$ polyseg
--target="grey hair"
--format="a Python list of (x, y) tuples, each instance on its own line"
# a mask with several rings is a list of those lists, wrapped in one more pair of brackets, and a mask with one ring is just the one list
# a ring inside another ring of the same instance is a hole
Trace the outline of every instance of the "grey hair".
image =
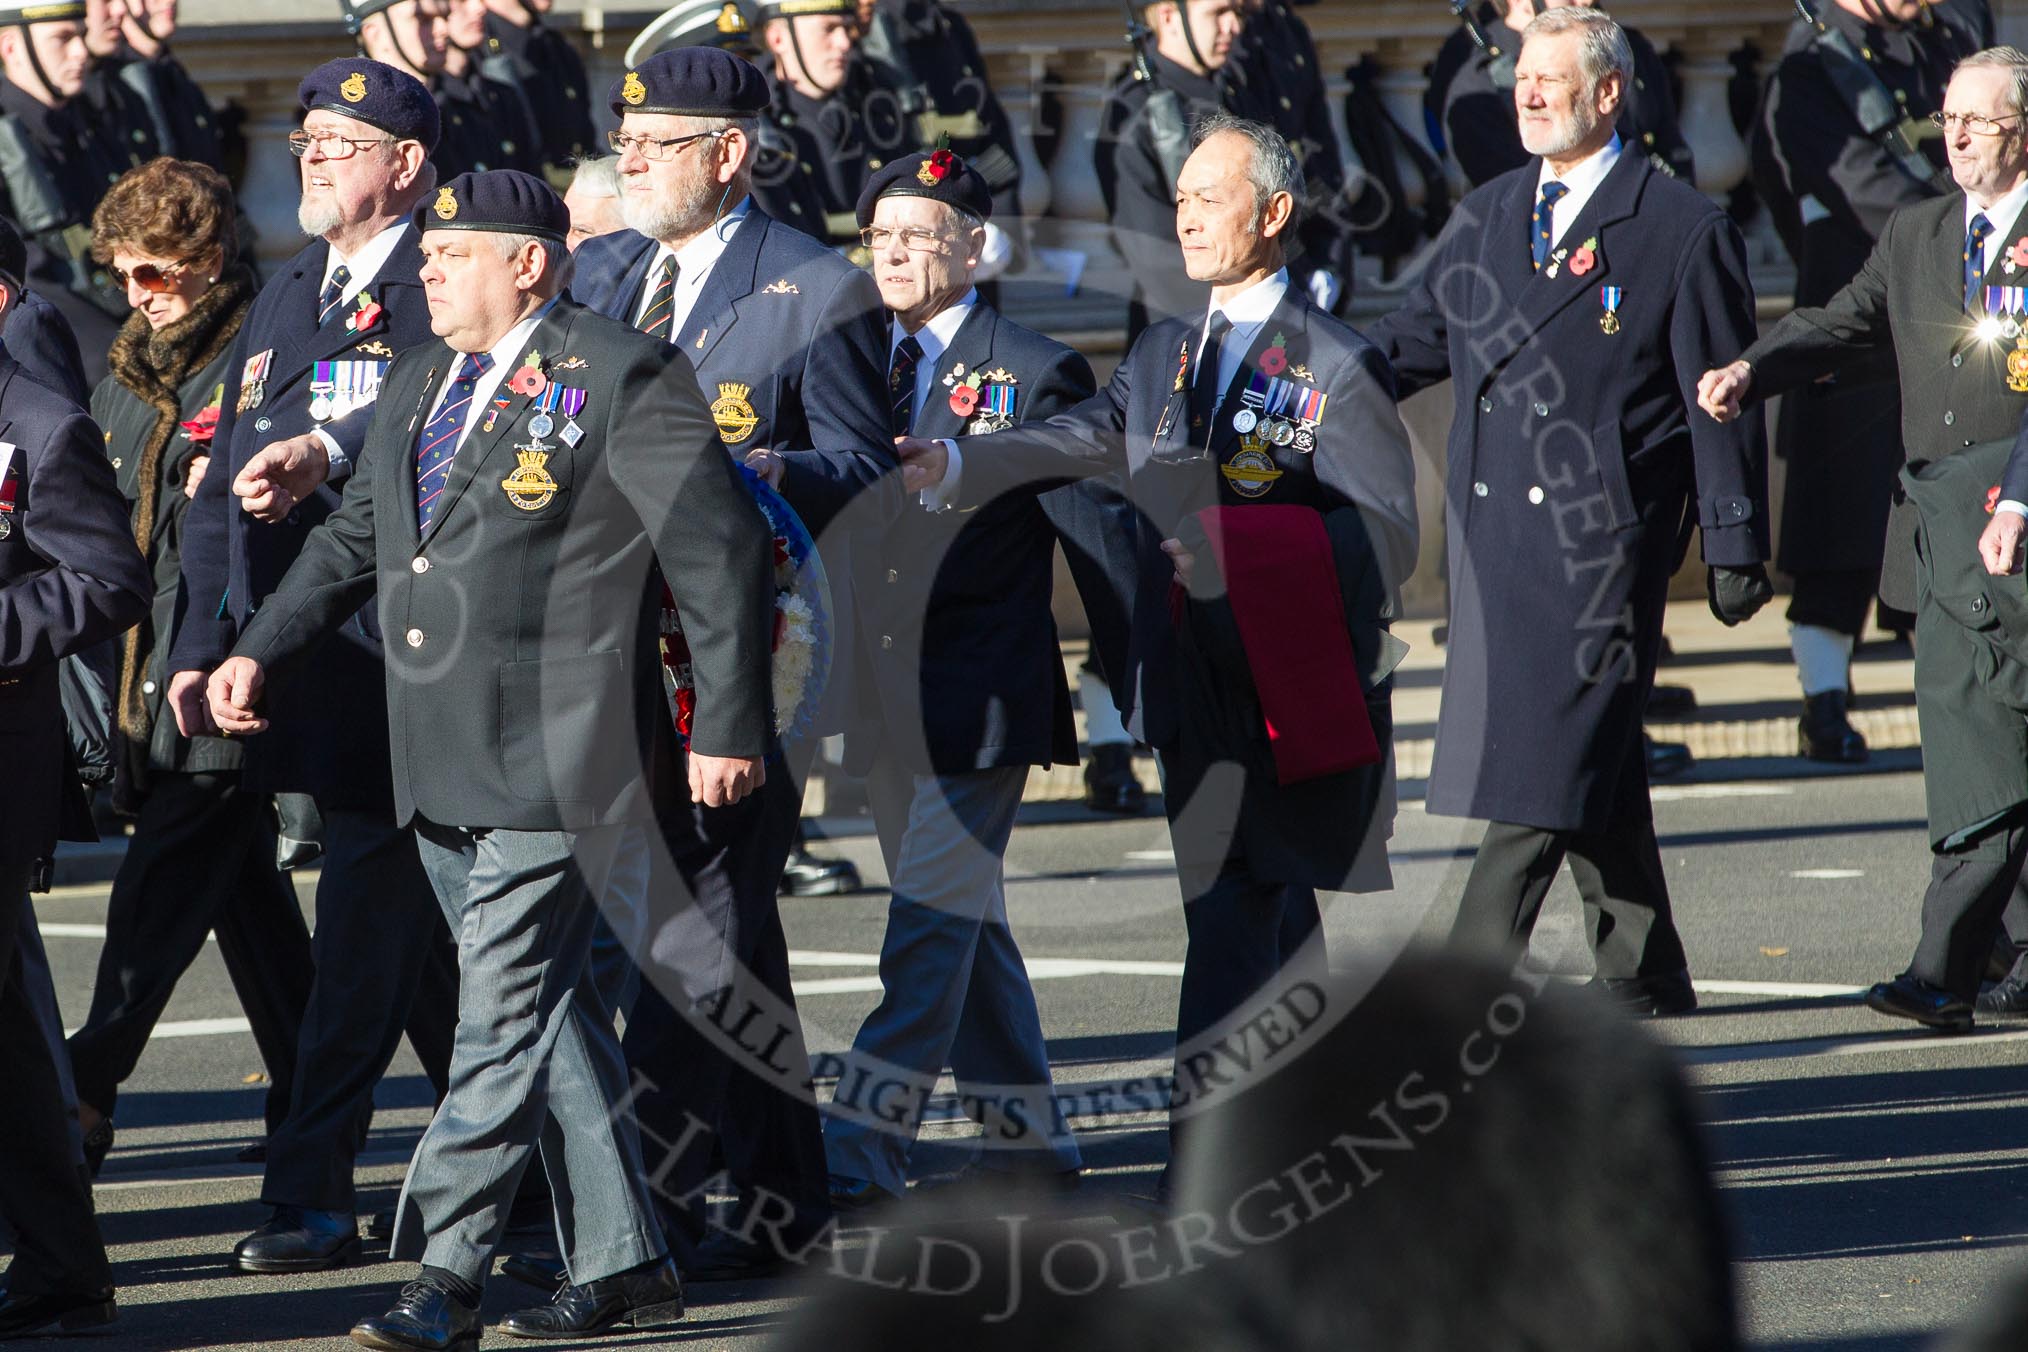
[(546, 255), (545, 280), (554, 279), (556, 289), (548, 294), (555, 294), (569, 285), (574, 269), (574, 257), (565, 244), (534, 235), (484, 230), (483, 235), (494, 242), (500, 257), (504, 259), (512, 258), (526, 246), (532, 244), (539, 246)]
[(1263, 123), (1238, 117), (1226, 112), (1217, 112), (1205, 116), (1193, 126), (1190, 142), (1194, 151), (1214, 136), (1229, 133), (1245, 137), (1251, 145), (1247, 176), (1254, 193), (1256, 215), (1263, 213), (1276, 193), (1286, 193), (1292, 198), (1293, 210), (1288, 229), (1293, 229), (1302, 219), (1307, 203), (1306, 185), (1301, 165), (1288, 143), (1275, 129)]
[(1634, 76), (1634, 59), (1631, 45), (1624, 30), (1602, 9), (1565, 6), (1540, 12), (1522, 32), (1523, 49), (1531, 37), (1581, 33), (1580, 66), (1591, 92), (1595, 92), (1607, 75), (1618, 74), (1624, 98), (1631, 89)]
[(571, 187), (572, 191), (582, 191), (593, 197), (616, 197), (619, 191), (617, 168), (619, 156), (601, 155), (581, 159), (576, 162)]
[(1984, 49), (1965, 58), (1954, 68), (1953, 75), (1969, 69), (2003, 69), (2010, 73), (2009, 96), (2010, 104), (2017, 113), (2028, 113), (2028, 54), (2013, 46), (2002, 45)]

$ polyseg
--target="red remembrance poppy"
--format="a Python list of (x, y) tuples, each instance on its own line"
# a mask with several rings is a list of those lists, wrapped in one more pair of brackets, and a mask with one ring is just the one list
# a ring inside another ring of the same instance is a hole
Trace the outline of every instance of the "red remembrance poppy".
[(354, 313), (349, 327), (356, 331), (366, 329), (376, 322), (382, 312), (382, 307), (376, 302), (369, 302)]
[(547, 388), (548, 380), (542, 372), (530, 365), (525, 365), (514, 372), (509, 382), (509, 389), (516, 394), (532, 398), (540, 395)]
[(1264, 375), (1277, 376), (1286, 369), (1287, 359), (1285, 348), (1278, 345), (1264, 350), (1259, 357), (1258, 368)]
[(213, 441), (220, 414), (219, 406), (213, 405), (206, 408), (194, 419), (180, 424), (188, 440), (197, 445), (209, 445)]
[(1573, 276), (1582, 276), (1591, 271), (1597, 261), (1595, 252), (1588, 248), (1580, 248), (1572, 257), (1570, 263), (1570, 270)]
[(978, 406), (980, 395), (976, 387), (962, 385), (955, 388), (950, 397), (950, 407), (958, 417), (967, 418), (974, 414)]

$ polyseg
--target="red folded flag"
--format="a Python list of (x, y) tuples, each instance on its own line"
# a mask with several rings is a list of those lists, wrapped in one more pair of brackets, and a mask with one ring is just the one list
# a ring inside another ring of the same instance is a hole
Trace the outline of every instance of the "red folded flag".
[(1295, 504), (1212, 507), (1197, 513), (1222, 576), (1258, 695), (1280, 785), (1285, 785), (1378, 763), (1383, 756), (1369, 717), (1344, 612), (1335, 558), (1321, 514)]

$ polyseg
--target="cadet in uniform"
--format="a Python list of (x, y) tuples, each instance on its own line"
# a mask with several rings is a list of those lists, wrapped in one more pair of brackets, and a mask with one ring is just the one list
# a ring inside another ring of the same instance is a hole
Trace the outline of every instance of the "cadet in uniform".
[(856, 200), (865, 180), (884, 160), (918, 147), (902, 142), (914, 133), (901, 115), (898, 101), (879, 88), (872, 66), (854, 59), (860, 33), (854, 0), (765, 0), (757, 6), (762, 40), (772, 64), (763, 66), (771, 98), (765, 117), (788, 142), (798, 171), (810, 179), (825, 216), (816, 237), (846, 249), (857, 245)]
[[(358, 460), (368, 411), (394, 356), (431, 336), (418, 270), (419, 248), (406, 213), (434, 182), (427, 156), (440, 127), (436, 105), (420, 81), (383, 63), (351, 57), (316, 68), (298, 87), (304, 126), (289, 142), (301, 159), (300, 226), (318, 238), (280, 268), (257, 297), (234, 346), (213, 443), (213, 463), (185, 517), (182, 559), (186, 607), (172, 645), (170, 698), (185, 736), (206, 732), (202, 684), (294, 561), (311, 529), (338, 507), (338, 481)], [(317, 893), (316, 968), (288, 1118), (270, 1139), (263, 1193), (275, 1217), (236, 1248), (234, 1264), (245, 1272), (292, 1272), (336, 1266), (357, 1254), (352, 1167), (374, 1092), (406, 1025), (426, 1068), (442, 1079), (455, 1007), (450, 971), (430, 964), (442, 931), (411, 837), (395, 827), (390, 766), (371, 731), (386, 726), (382, 637), (370, 608), (321, 646), (315, 668), (271, 711), (277, 729), (247, 749), (243, 776), (249, 787), (311, 795), (323, 816), (325, 857)], [(286, 446), (289, 467), (250, 472), (257, 454)]]
[(475, 171), (507, 167), (540, 174), (546, 168), (543, 139), (533, 107), (521, 84), (498, 74), (498, 65), (485, 62), (487, 8), (484, 0), (449, 0), (444, 71), (438, 79), (437, 94), (453, 162), (468, 156)]
[[(1735, 418), (1743, 405), (1890, 353), (1901, 381), (1901, 435), (1911, 475), (1977, 444), (2014, 441), (2028, 406), (2028, 133), (2016, 92), (2028, 79), (2028, 53), (2002, 46), (1975, 53), (1956, 67), (1940, 115), (1959, 191), (1896, 210), (1856, 277), (1822, 306), (1792, 311), (1730, 364), (1705, 374), (1699, 397), (1713, 417)], [(1924, 780), (1933, 870), (1923, 899), (1921, 937), (1907, 971), (1868, 990), (1867, 1003), (1878, 1012), (1944, 1028), (1968, 1028), (2000, 914), (2018, 885), (2028, 852), (2028, 726), (2019, 710), (1991, 697), (1979, 672), (1990, 661), (1978, 638), (1917, 587), (1915, 689), (1924, 745)], [(1915, 505), (1902, 499), (1889, 510), (1882, 578), (1916, 578), (1920, 537)], [(2018, 480), (2007, 480), (2004, 492), (2024, 491)]]
[[(1947, 172), (1943, 138), (1927, 119), (1940, 109), (1953, 65), (1981, 45), (1968, 22), (1916, 0), (1820, 0), (1817, 24), (1797, 20), (1768, 85), (1750, 138), (1755, 183), (1796, 266), (1796, 306), (1821, 307), (1856, 276), (1895, 210), (1954, 189)], [(1912, 569), (1882, 577), (1886, 525), (1904, 455), (1898, 389), (1892, 358), (1883, 352), (1869, 364), (1851, 364), (1785, 395), (1776, 422), (1776, 452), (1788, 462), (1778, 565), (1795, 580), (1787, 617), (1804, 703), (1798, 734), (1801, 753), (1811, 760), (1865, 761), (1867, 744), (1849, 720), (1850, 655), (1874, 608), (1876, 590), (1888, 599), (1895, 628), (1910, 628), (1915, 604)]]
[(129, 310), (122, 289), (89, 256), (90, 218), (98, 201), (121, 174), (157, 154), (152, 122), (132, 94), (116, 94), (122, 114), (102, 121), (84, 100), (89, 58), (84, 38), (85, 3), (41, 3), (36, 0), (0, 0), (0, 189), (0, 213), (17, 225), (29, 243), (28, 282), (63, 313), (80, 343), (87, 379), (94, 387), (105, 375), (105, 354)]
[(84, 93), (99, 119), (116, 118), (128, 108), (127, 97), (137, 98), (149, 115), (157, 153), (226, 170), (226, 147), (216, 113), (201, 89), (167, 46), (177, 27), (179, 0), (91, 0), (92, 12), (88, 20), (88, 43), (95, 61)]
[[(111, 1272), (93, 1214), (91, 1189), (78, 1163), (60, 1054), (45, 1031), (56, 1004), (32, 911), (31, 890), (47, 890), (49, 861), (60, 836), (93, 838), (67, 739), (57, 676), (60, 659), (118, 635), (145, 615), (153, 588), (97, 429), (79, 406), (30, 378), (0, 349), (0, 413), (10, 439), (0, 443), (0, 718), (7, 730), (8, 770), (0, 786), (0, 1081), (7, 1086), (8, 1106), (0, 1115), (0, 1220), (14, 1235), (15, 1255), (0, 1293), (0, 1340), (49, 1333), (105, 1332), (117, 1319)], [(26, 247), (11, 227), (0, 221), (0, 316), (22, 295)]]
[[(880, 962), (882, 1000), (861, 1026), (839, 1072), (841, 1092), (830, 1105), (825, 1141), (833, 1206), (859, 1207), (902, 1195), (919, 1113), (896, 1123), (841, 1086), (883, 1083), (885, 1101), (925, 1105), (947, 1062), (963, 1095), (989, 1086), (1020, 1101), (982, 1103), (988, 1170), (1021, 1166), (1073, 1177), (1082, 1166), (1077, 1145), (1053, 1112), (1049, 1059), (1032, 988), (1007, 919), (1003, 858), (1031, 766), (1077, 762), (1075, 730), (1050, 608), (1054, 534), (1032, 491), (1011, 493), (970, 514), (910, 501), (878, 542), (881, 585), (865, 602), (864, 661), (869, 671), (848, 736), (847, 764), (865, 776), (892, 891)], [(892, 320), (889, 392), (899, 436), (964, 436), (972, 458), (992, 457), (991, 432), (1064, 413), (1096, 392), (1091, 370), (1078, 353), (1001, 317), (971, 286), (994, 201), (988, 180), (947, 149), (893, 161), (871, 179), (857, 206)]]
[(540, 133), (540, 156), (545, 176), (560, 190), (575, 162), (599, 152), (591, 112), (591, 87), (582, 56), (569, 38), (542, 22), (555, 0), (486, 0), (483, 71), (489, 79), (517, 87), (532, 110)]
[[(871, 279), (804, 234), (773, 219), (748, 197), (755, 124), (768, 104), (767, 83), (752, 65), (715, 47), (685, 47), (654, 54), (615, 84), (610, 103), (623, 125), (613, 136), (621, 177), (646, 188), (622, 190), (622, 211), (636, 227), (581, 244), (572, 292), (593, 309), (674, 342), (711, 405), (725, 453), (737, 458), (770, 446), (791, 462), (781, 490), (817, 537), (832, 584), (839, 653), (818, 734), (841, 731), (851, 695), (853, 565), (874, 566), (856, 538), (844, 553), (844, 528), (826, 531), (852, 498), (876, 487), (894, 465), (883, 369), (879, 295)], [(694, 901), (662, 926), (683, 942), (662, 942), (628, 1024), (627, 1056), (652, 1086), (635, 1099), (635, 1113), (653, 1139), (687, 1147), (656, 1168), (665, 1224), (687, 1274), (732, 1275), (782, 1259), (720, 1234), (707, 1243), (701, 1201), (710, 1143), (688, 1140), (687, 1116), (711, 1125), (741, 1199), (741, 1213), (770, 1193), (795, 1207), (791, 1237), (806, 1240), (827, 1220), (821, 1141), (814, 1105), (736, 1064), (690, 1025), (733, 961), (774, 997), (788, 1022), (795, 1007), (776, 894), (791, 849), (812, 746), (806, 737), (772, 755), (768, 782), (752, 800), (724, 810), (685, 809), (666, 835), (700, 837), (707, 849), (675, 862)]]
[(1175, 182), (1188, 152), (1190, 125), (1210, 113), (1238, 108), (1222, 74), (1242, 26), (1241, 0), (1161, 0), (1139, 7), (1155, 33), (1155, 50), (1146, 54), (1147, 80), (1131, 65), (1110, 91), (1094, 148), (1094, 164), (1108, 211), (1114, 244), (1132, 275), (1126, 334), (1131, 344), (1152, 321), (1202, 311), (1208, 289), (1190, 277), (1177, 248)]
[[(1486, 0), (1438, 52), (1425, 97), (1425, 112), (1442, 148), (1447, 145), (1474, 187), (1530, 162), (1517, 129), (1514, 93), (1514, 69), (1522, 30), (1537, 13), (1569, 4), (1590, 8), (1597, 0)], [(1681, 135), (1667, 68), (1649, 40), (1622, 24), (1635, 56), (1635, 74), (1620, 114), (1619, 132), (1624, 146), (1651, 157), (1657, 167), (1687, 183), (1695, 181), (1692, 155)]]
[[(234, 733), (257, 733), (266, 670), (278, 682), (311, 664), (319, 640), (374, 597), (385, 629), (401, 632), (411, 660), (385, 672), (399, 824), (414, 831), (440, 905), (458, 935), (462, 998), (451, 1089), (418, 1148), (404, 1186), (390, 1254), (423, 1263), (389, 1311), (353, 1329), (366, 1347), (439, 1349), (479, 1339), (478, 1303), (515, 1189), (540, 1144), (571, 1281), (548, 1306), (507, 1315), (501, 1330), (525, 1338), (563, 1338), (672, 1325), (684, 1316), (682, 1285), (653, 1216), (614, 1023), (619, 967), (590, 961), (601, 897), (654, 819), (657, 784), (684, 783), (700, 808), (734, 807), (766, 781), (773, 559), (771, 536), (684, 365), (655, 339), (565, 297), (567, 212), (551, 188), (533, 175), (498, 171), (456, 179), (414, 209), (438, 341), (407, 352), (392, 369), (357, 477), (209, 685), (213, 715)], [(687, 752), (673, 744), (647, 587), (657, 566), (685, 616), (697, 701)]]

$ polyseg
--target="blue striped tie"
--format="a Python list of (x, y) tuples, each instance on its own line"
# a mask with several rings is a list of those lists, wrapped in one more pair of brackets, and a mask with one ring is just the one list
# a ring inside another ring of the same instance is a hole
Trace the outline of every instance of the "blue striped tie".
[(1964, 254), (1964, 303), (1966, 311), (1975, 315), (1983, 314), (1980, 303), (1984, 269), (1984, 243), (1994, 229), (1984, 213), (1975, 213), (1970, 222)]
[(418, 534), (427, 534), (443, 489), (473, 400), (476, 383), (494, 365), (490, 354), (484, 352), (465, 356), (441, 406), (425, 427), (417, 446), (416, 486)]
[(1548, 261), (1553, 245), (1553, 215), (1555, 204), (1570, 191), (1565, 184), (1553, 180), (1544, 183), (1541, 188), (1541, 196), (1533, 215), (1533, 227), (1531, 245), (1534, 268), (1539, 272)]

